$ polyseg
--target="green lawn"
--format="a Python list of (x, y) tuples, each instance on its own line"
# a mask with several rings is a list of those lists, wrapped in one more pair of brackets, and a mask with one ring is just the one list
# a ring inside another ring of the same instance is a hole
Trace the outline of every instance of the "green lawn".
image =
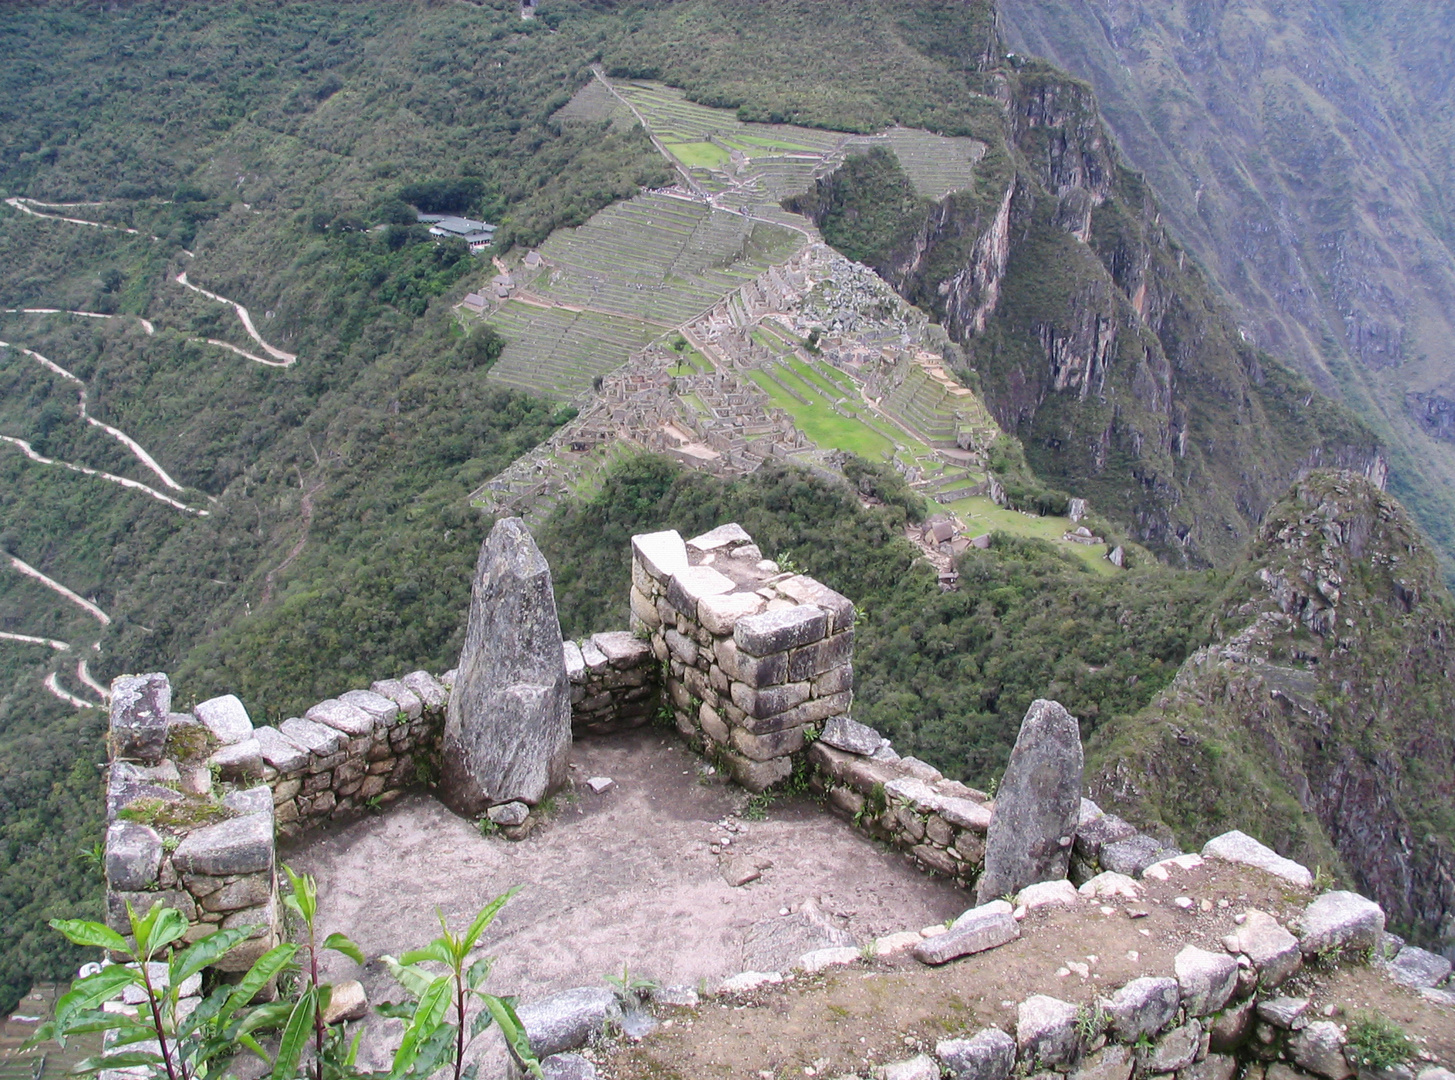
[(953, 511), (966, 525), (967, 535), (973, 536), (998, 529), (1018, 535), (1050, 541), (1056, 544), (1058, 549), (1078, 557), (1095, 572), (1109, 576), (1120, 572), (1104, 558), (1109, 549), (1106, 544), (1090, 546), (1062, 541), (1063, 535), (1077, 527), (1066, 517), (1033, 517), (999, 506), (986, 496), (975, 496), (955, 501), (937, 509)]
[(883, 461), (894, 449), (893, 444), (860, 420), (844, 417), (834, 412), (828, 405), (808, 394), (813, 404), (805, 405), (793, 398), (764, 374), (755, 370), (749, 375), (769, 397), (775, 405), (791, 415), (799, 428), (820, 448), (850, 451), (872, 461)]
[(663, 142), (666, 149), (684, 165), (690, 168), (720, 169), (729, 161), (728, 153), (714, 143), (706, 141), (697, 142)]

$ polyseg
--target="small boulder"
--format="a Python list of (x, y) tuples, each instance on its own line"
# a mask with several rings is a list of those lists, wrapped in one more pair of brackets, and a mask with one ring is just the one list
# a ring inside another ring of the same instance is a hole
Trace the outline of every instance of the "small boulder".
[(513, 801), (490, 807), (486, 812), (487, 819), (501, 828), (517, 827), (525, 823), (529, 815), (529, 807), (523, 802)]
[(941, 1075), (939, 1065), (927, 1055), (919, 1055), (914, 1058), (887, 1064), (876, 1070), (876, 1076), (881, 1080), (940, 1080)]
[(1304, 955), (1315, 955), (1329, 950), (1356, 949), (1375, 949), (1384, 930), (1385, 914), (1378, 904), (1356, 893), (1345, 891), (1332, 891), (1318, 897), (1295, 923)]
[(1271, 916), (1254, 908), (1245, 913), (1245, 922), (1223, 940), (1225, 945), (1231, 953), (1246, 955), (1259, 973), (1260, 983), (1266, 991), (1276, 988), (1302, 966), (1302, 956), (1298, 940)]
[(1412, 946), (1404, 946), (1388, 965), (1388, 971), (1392, 979), (1402, 985), (1417, 989), (1436, 986), (1441, 983), (1451, 974), (1452, 964), (1448, 959), (1432, 952)]
[(1236, 960), (1225, 954), (1214, 953), (1189, 945), (1176, 955), (1174, 967), (1181, 994), (1182, 1003), (1189, 1016), (1199, 1017), (1217, 1012), (1224, 1006), (1236, 987), (1238, 970)]
[(923, 940), (913, 947), (912, 952), (916, 959), (927, 965), (939, 965), (961, 957), (985, 951), (1005, 944), (1019, 937), (1019, 925), (1011, 913), (1003, 910), (985, 911), (975, 909), (958, 919), (956, 926), (944, 933)]
[(1106, 844), (1100, 852), (1100, 864), (1103, 869), (1129, 876), (1138, 875), (1149, 866), (1176, 853), (1169, 850), (1152, 837), (1139, 833), (1126, 839)]
[(969, 1039), (942, 1040), (937, 1043), (935, 1054), (948, 1072), (951, 1080), (1008, 1080), (1014, 1067), (1016, 1056), (1016, 1041), (999, 1028), (984, 1028)]
[(1289, 1030), (1303, 1026), (1306, 1022), (1303, 1017), (1310, 1003), (1310, 999), (1281, 996), (1257, 1002), (1256, 1011), (1259, 1018), (1280, 1029)]
[(1050, 906), (1076, 907), (1080, 898), (1076, 888), (1068, 880), (1062, 880), (1042, 882), (1025, 887), (1017, 895), (1015, 901), (1016, 906), (1022, 906), (1029, 910)]
[(1161, 977), (1142, 977), (1133, 980), (1116, 991), (1110, 999), (1102, 999), (1102, 1005), (1109, 1017), (1111, 1030), (1122, 1042), (1135, 1043), (1142, 1035), (1153, 1036), (1169, 1023), (1177, 1013), (1181, 998), (1179, 985), (1176, 979)]
[(326, 1025), (361, 1019), (367, 1013), (368, 1001), (362, 984), (355, 980), (347, 980), (333, 985), (328, 1007), (324, 1010), (323, 1019)]
[(764, 986), (781, 984), (784, 980), (783, 975), (777, 972), (744, 971), (721, 981), (716, 989), (719, 995), (730, 995), (746, 993)]
[(582, 987), (564, 991), (518, 1007), (517, 1013), (534, 1053), (540, 1058), (579, 1048), (599, 1036), (608, 1021), (620, 1021), (621, 1009), (614, 994), (606, 988)]
[(1192, 1064), (1200, 1051), (1203, 1033), (1201, 1025), (1194, 1019), (1184, 1025), (1169, 1032), (1156, 1042), (1151, 1052), (1145, 1059), (1145, 1071), (1156, 1074), (1175, 1072)]
[(1238, 830), (1232, 830), (1209, 840), (1202, 849), (1202, 857), (1256, 868), (1287, 881), (1301, 888), (1311, 888), (1313, 884), (1313, 875), (1307, 868), (1278, 854), (1252, 837)]
[(598, 1080), (599, 1074), (594, 1065), (584, 1057), (574, 1053), (562, 1053), (546, 1057), (539, 1062), (545, 1080)]
[(1338, 1025), (1330, 1021), (1320, 1020), (1311, 1023), (1288, 1039), (1288, 1053), (1297, 1064), (1311, 1072), (1328, 1080), (1345, 1080), (1355, 1072), (1345, 1059), (1344, 1050), (1345, 1038)]
[(1019, 1055), (1030, 1067), (1047, 1068), (1069, 1065), (1076, 1059), (1081, 1047), (1077, 1029), (1078, 1008), (1073, 1004), (1044, 995), (1034, 995), (1019, 1004), (1017, 1011), (1017, 1027), (1016, 1038)]
[(823, 970), (829, 967), (847, 965), (858, 961), (862, 958), (859, 948), (841, 946), (813, 950), (802, 955), (795, 966), (810, 974)]
[(235, 695), (229, 694), (203, 701), (193, 709), (193, 715), (206, 726), (219, 743), (226, 745), (242, 742), (253, 737), (253, 724), (242, 702)]
[(687, 985), (667, 985), (653, 988), (649, 991), (652, 1003), (660, 1007), (696, 1009), (700, 1006), (700, 996), (695, 988)]
[(1132, 900), (1137, 900), (1141, 898), (1143, 887), (1129, 876), (1111, 871), (1105, 871), (1091, 878), (1082, 884), (1078, 890), (1080, 895), (1091, 898), (1106, 898), (1121, 897)]
[(818, 740), (829, 746), (861, 756), (872, 756), (884, 742), (882, 736), (874, 729), (844, 716), (837, 716), (829, 718)]

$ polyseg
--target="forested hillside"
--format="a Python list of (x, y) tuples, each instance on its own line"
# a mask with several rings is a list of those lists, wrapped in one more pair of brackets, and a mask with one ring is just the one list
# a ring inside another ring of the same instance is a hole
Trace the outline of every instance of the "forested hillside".
[(1449, 104), (1453, 78), (1448, 46), (1455, 24), (1455, 9), (1418, 0), (1318, 1), (1289, 5), (1259, 1), (1229, 5), (1131, 0), (1000, 0), (1001, 23), (1011, 48), (1046, 58), (1091, 84), (1125, 159), (1147, 176), (1174, 233), (1205, 266), (1254, 343), (1298, 366), (1325, 390), (1340, 395), (1374, 427), (1391, 454), (1391, 486), (1442, 550), (1448, 576), (1455, 547), (1455, 354), (1451, 344), (1455, 321), (1455, 122)]

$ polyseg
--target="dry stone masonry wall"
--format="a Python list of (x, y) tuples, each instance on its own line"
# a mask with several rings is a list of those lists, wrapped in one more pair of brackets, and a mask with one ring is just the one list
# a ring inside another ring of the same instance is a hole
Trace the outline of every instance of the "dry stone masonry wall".
[(677, 727), (687, 737), (700, 741), (742, 786), (758, 792), (791, 776), (795, 761), (830, 720), (847, 716), (851, 704), (854, 607), (849, 600), (806, 575), (781, 572), (738, 524), (726, 524), (686, 542), (674, 530), (633, 537), (631, 604), (632, 627), (648, 634), (656, 657), (667, 666), (666, 688)]

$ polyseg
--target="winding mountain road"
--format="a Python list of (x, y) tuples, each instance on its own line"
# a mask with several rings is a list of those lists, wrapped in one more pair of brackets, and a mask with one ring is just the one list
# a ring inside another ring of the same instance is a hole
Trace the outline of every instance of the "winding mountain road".
[(28, 441), (11, 436), (0, 435), (0, 440), (17, 447), (31, 460), (39, 463), (61, 467), (85, 475), (101, 478), (131, 489), (140, 491), (183, 512), (198, 516), (209, 516), (209, 511), (191, 507), (145, 484), (89, 467), (46, 457), (35, 451)]
[(48, 308), (20, 308), (16, 309), (0, 309), (4, 314), (64, 314), (99, 319), (136, 318), (148, 335), (153, 335), (155, 331), (154, 323), (139, 316), (98, 313), (89, 311)]
[[(100, 204), (47, 204), (19, 197), (10, 197), (5, 199), (6, 204), (21, 212), (38, 218), (55, 220), (133, 235), (143, 235), (138, 229), (111, 225), (79, 218), (73, 218), (60, 215), (43, 213), (31, 207), (36, 206), (98, 205)], [(158, 237), (150, 236), (155, 241)]]
[(79, 709), (89, 709), (101, 707), (96, 703), (87, 701), (71, 693), (60, 686), (57, 673), (51, 672), (44, 680), (44, 685), (47, 690), (62, 701)]
[(54, 374), (78, 386), (80, 417), (87, 423), (104, 431), (123, 444), (148, 469), (161, 480), (164, 485), (177, 492), (185, 491), (183, 486), (172, 478), (140, 444), (120, 430), (97, 419), (90, 415), (87, 408), (87, 391), (84, 381), (56, 363), (33, 350), (0, 340), (0, 348), (13, 348), (31, 357)]
[[(232, 306), (250, 337), (277, 362), (272, 362), (235, 350), (245, 356), (272, 366), (288, 367), (297, 362), (297, 356), (272, 346), (257, 331), (251, 319), (248, 309), (242, 304), (203, 288), (189, 281), (186, 272), (181, 272), (173, 279), (179, 284), (217, 302)], [(226, 344), (210, 339), (206, 339), (211, 344)]]
[(18, 572), (39, 582), (71, 603), (81, 608), (98, 620), (104, 626), (109, 626), (112, 621), (111, 617), (96, 605), (43, 573), (14, 555), (8, 555), (10, 566)]
[(72, 648), (69, 643), (53, 639), (22, 634), (0, 631), (0, 640), (7, 640), (16, 642), (46, 646), (57, 651), (68, 651)]

